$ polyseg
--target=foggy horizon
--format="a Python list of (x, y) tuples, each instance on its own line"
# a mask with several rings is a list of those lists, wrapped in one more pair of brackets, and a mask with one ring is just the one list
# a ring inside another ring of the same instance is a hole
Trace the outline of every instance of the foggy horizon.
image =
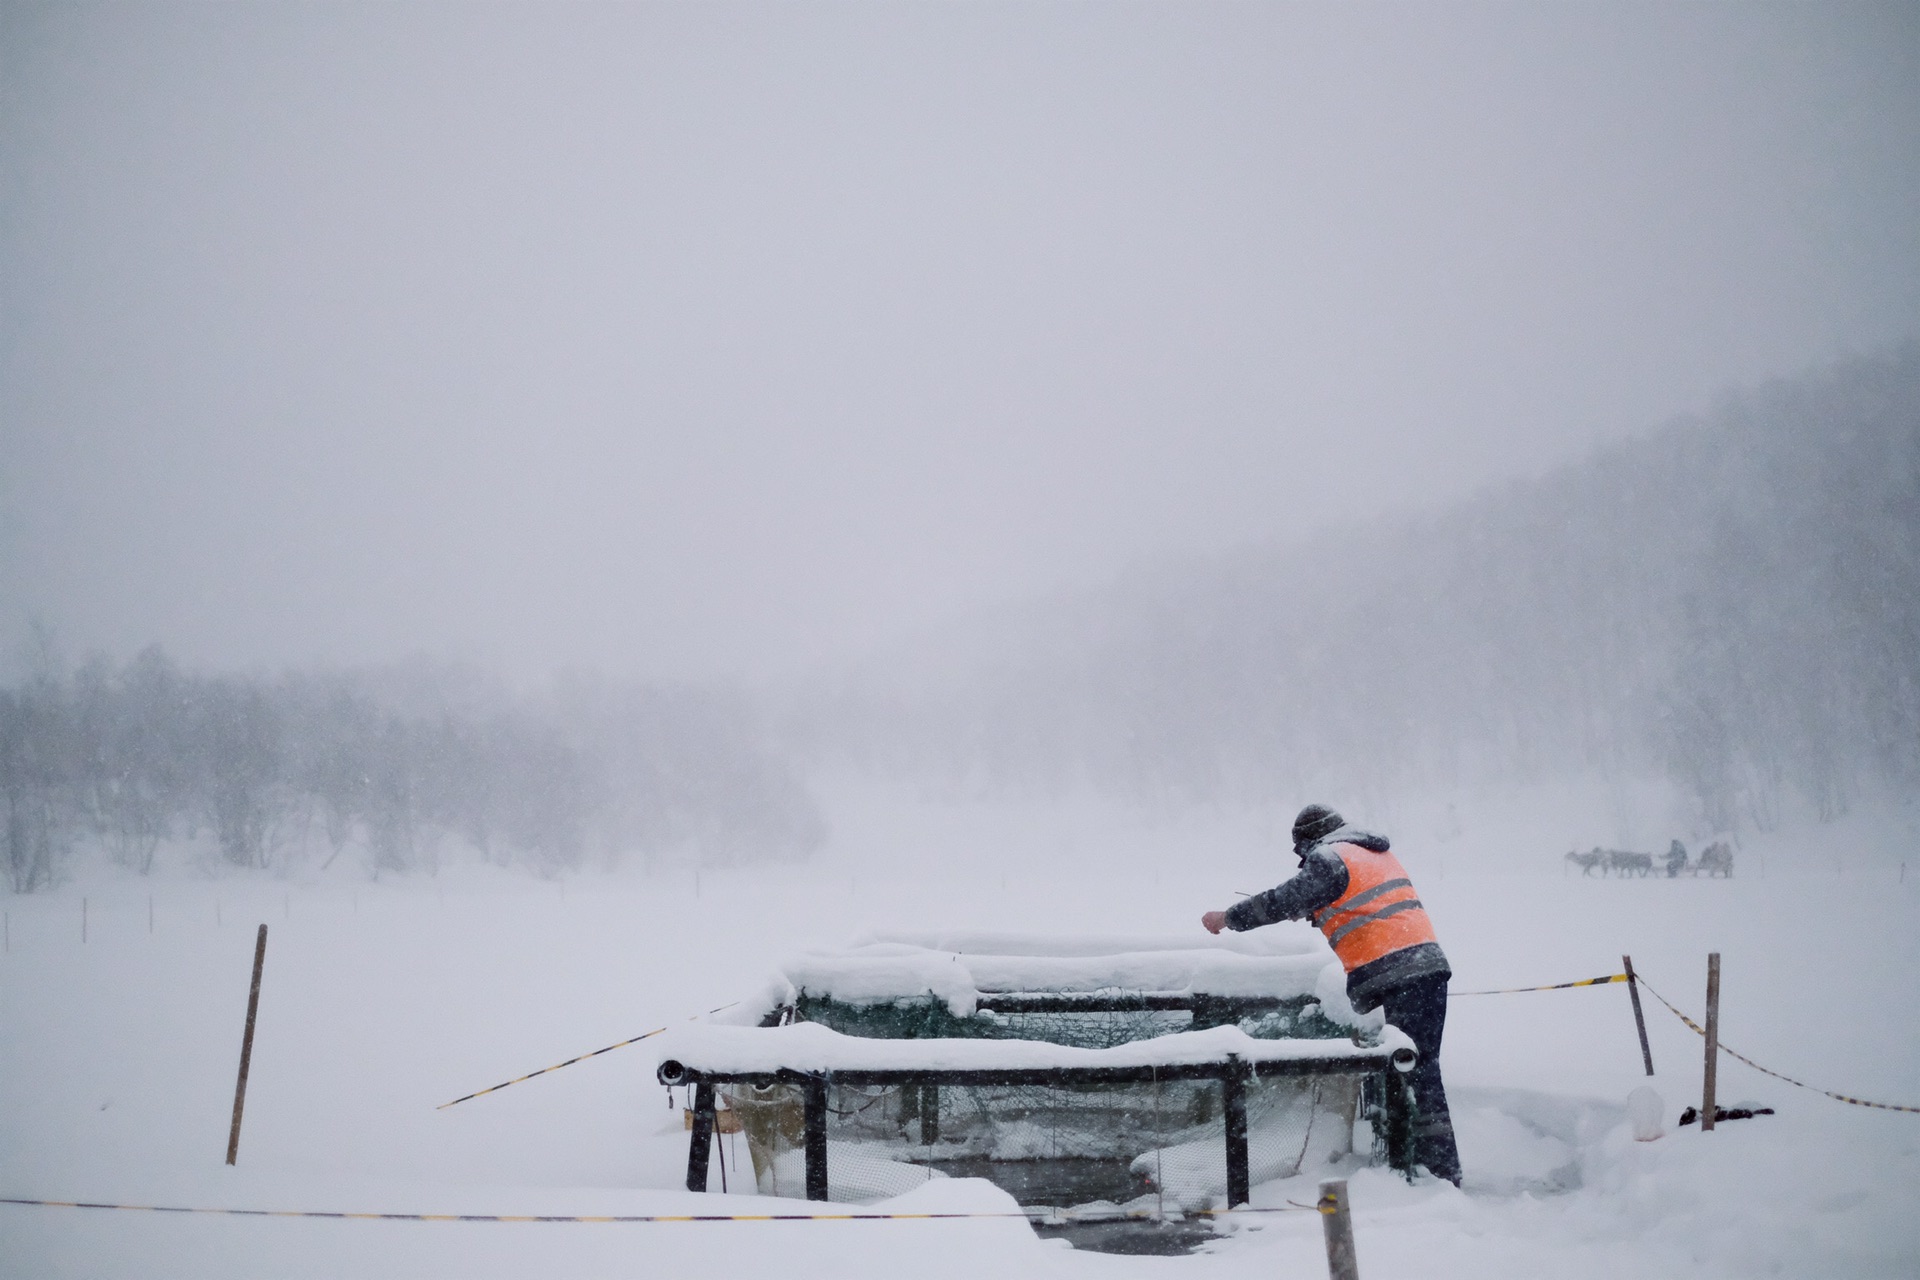
[(189, 666), (256, 669), (445, 656), (525, 681), (575, 666), (640, 679), (768, 677), (938, 628), (983, 607), (1106, 581), (1134, 566), (1392, 520), (1567, 463), (1758, 383), (1885, 351), (1920, 334), (1917, 23), (1905, 7), (1608, 7), (826, 6), (9, 7), (0, 20), (0, 307), (0, 627), (11, 647), (37, 618), (75, 655), (162, 646)]

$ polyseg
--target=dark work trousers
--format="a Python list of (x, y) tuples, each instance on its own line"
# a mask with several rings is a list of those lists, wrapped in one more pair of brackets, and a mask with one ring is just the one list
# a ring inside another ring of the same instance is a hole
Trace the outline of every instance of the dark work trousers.
[(1405, 1032), (1413, 1041), (1420, 1058), (1410, 1075), (1417, 1111), (1414, 1136), (1417, 1161), (1435, 1175), (1459, 1186), (1462, 1173), (1441, 1073), (1440, 1050), (1447, 1009), (1448, 974), (1441, 973), (1420, 978), (1384, 992), (1382, 1003), (1387, 1023)]

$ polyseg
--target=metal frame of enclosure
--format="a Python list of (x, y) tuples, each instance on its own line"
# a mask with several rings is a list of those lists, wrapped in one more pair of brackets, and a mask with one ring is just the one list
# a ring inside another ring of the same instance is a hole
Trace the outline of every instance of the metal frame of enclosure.
[[(834, 1085), (899, 1088), (917, 1092), (922, 1141), (931, 1144), (939, 1134), (941, 1089), (951, 1087), (1116, 1085), (1218, 1080), (1225, 1141), (1226, 1195), (1229, 1207), (1246, 1204), (1250, 1193), (1246, 1088), (1250, 1080), (1273, 1077), (1354, 1076), (1373, 1081), (1375, 1135), (1392, 1166), (1405, 1172), (1413, 1167), (1413, 1105), (1406, 1079), (1417, 1059), (1410, 1048), (1359, 1048), (1340, 1040), (1337, 1053), (1252, 1062), (1231, 1054), (1219, 1060), (1151, 1065), (997, 1068), (863, 1068), (811, 1071), (786, 1068), (749, 1071), (719, 1069), (694, 1061), (667, 1059), (657, 1069), (660, 1084), (692, 1089), (692, 1131), (686, 1183), (689, 1190), (706, 1191), (716, 1117), (716, 1085), (799, 1085), (804, 1099), (805, 1196), (812, 1201), (829, 1199), (828, 1140), (829, 1088)], [(1278, 998), (1176, 993), (1113, 993), (1029, 992), (981, 994), (979, 1008), (1004, 1013), (1076, 1013), (1141, 1010), (1190, 1012), (1195, 1027), (1223, 1025), (1282, 1006)], [(765, 1025), (776, 1025), (793, 1011), (789, 1008), (770, 1013)]]

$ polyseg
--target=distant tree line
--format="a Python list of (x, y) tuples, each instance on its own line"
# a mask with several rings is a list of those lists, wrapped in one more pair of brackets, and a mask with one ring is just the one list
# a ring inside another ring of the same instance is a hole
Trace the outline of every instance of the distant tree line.
[(1107, 587), (1021, 607), (796, 693), (790, 720), (795, 741), (814, 754), (982, 790), (1093, 787), (1169, 803), (1334, 795), (1371, 807), (1401, 790), (1590, 777), (1667, 779), (1697, 807), (1698, 825), (1715, 831), (1773, 824), (1782, 805), (1802, 804), (1823, 819), (1843, 814), (1863, 787), (1920, 790), (1920, 349), (1911, 349), (1748, 391), (1707, 416), (1675, 423), (1534, 481), (1514, 483), (1412, 520), (1352, 492), (1349, 519), (1304, 543), (1142, 571)]
[(0, 860), (15, 893), (58, 884), (74, 856), (91, 846), (133, 872), (147, 873), (171, 850), (234, 869), (331, 867), (345, 855), (372, 875), (434, 870), (449, 855), (552, 874), (585, 865), (672, 855), (711, 864), (804, 856), (824, 838), (825, 822), (803, 782), (762, 743), (755, 718), (741, 700), (718, 691), (625, 687), (575, 677), (536, 697), (516, 696), (460, 671), (425, 665), (355, 673), (292, 673), (274, 679), (190, 674), (153, 647), (121, 666), (97, 656), (70, 673), (45, 668), (0, 693)]
[(15, 892), (56, 884), (75, 853), (91, 846), (136, 872), (176, 853), (239, 869), (358, 861), (369, 874), (434, 869), (445, 856), (466, 856), (550, 874), (591, 863), (676, 856), (721, 863), (802, 856), (824, 840), (825, 824), (799, 770), (841, 767), (978, 794), (1054, 795), (1081, 786), (1160, 804), (1325, 798), (1377, 813), (1403, 791), (1589, 778), (1670, 781), (1708, 831), (1771, 826), (1790, 804), (1833, 819), (1871, 787), (1920, 794), (1920, 347), (1746, 394), (1538, 480), (1514, 483), (1428, 516), (1407, 520), (1354, 492), (1351, 519), (1302, 543), (1141, 571), (1108, 585), (983, 616), (927, 642), (803, 679), (769, 702), (720, 689), (623, 685), (578, 675), (536, 695), (513, 694), (468, 672), (426, 665), (263, 678), (186, 673), (155, 648), (120, 666), (98, 657), (69, 672), (49, 660), (0, 695), (0, 860)]

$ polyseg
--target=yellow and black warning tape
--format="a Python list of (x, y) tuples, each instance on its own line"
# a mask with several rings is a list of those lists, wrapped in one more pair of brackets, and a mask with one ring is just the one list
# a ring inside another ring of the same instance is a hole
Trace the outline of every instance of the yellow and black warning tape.
[[(475, 1092), (435, 1108), (444, 1109), (524, 1081), (661, 1034), (670, 1028), (663, 1026), (553, 1065)], [(709, 1011), (706, 1015), (695, 1015), (687, 1020), (694, 1021), (703, 1016), (709, 1016), (733, 1007), (739, 1002), (732, 1002)]]
[(1604, 976), (1562, 983), (1537, 986), (1479, 991), (1449, 992), (1449, 996), (1473, 996), (1530, 992), (1567, 989), (1627, 982), (1629, 977), (1624, 972)]
[[(1718, 1049), (1761, 1073), (1788, 1083), (1852, 1105), (1906, 1113), (1920, 1113), (1920, 1106), (1910, 1106), (1871, 1101), (1827, 1090), (1765, 1067), (1731, 1048), (1723, 1042), (1718, 1042)], [(1686, 1025), (1699, 1035), (1705, 1036), (1705, 1029), (1684, 1013), (1648, 984), (1644, 976), (1636, 973), (1638, 985), (1649, 992)]]
[[(1054, 1210), (1022, 1210), (991, 1212), (847, 1212), (825, 1213), (582, 1215), (496, 1215), (254, 1209), (126, 1204), (0, 1197), (0, 1203), (20, 1206), (230, 1216), (367, 1221), (614, 1224), (725, 1222), (895, 1221), (1017, 1219), (1061, 1224), (1160, 1220), (1165, 1216), (1153, 1211), (1112, 1211), (1082, 1215)], [(1218, 1217), (1317, 1209), (1291, 1202), (1282, 1206), (1190, 1210), (1184, 1217)]]

